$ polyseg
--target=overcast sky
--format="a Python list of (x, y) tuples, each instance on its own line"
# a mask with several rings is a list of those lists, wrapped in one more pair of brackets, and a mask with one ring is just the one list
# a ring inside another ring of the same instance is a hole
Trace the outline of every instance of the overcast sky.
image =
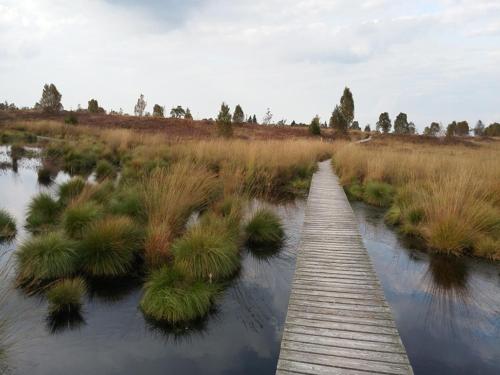
[(282, 119), (309, 122), (315, 114), (327, 121), (345, 86), (352, 88), (356, 106), (356, 117), (362, 125), (375, 123), (381, 112), (388, 111), (393, 121), (398, 112), (405, 112), (420, 130), (432, 121), (468, 120), (472, 125), (480, 118), (486, 123), (500, 120), (500, 0), (442, 0), (420, 1), (382, 0), (141, 0), (0, 0), (0, 99), (29, 107), (39, 100), (43, 83), (55, 83), (62, 94), (63, 105), (67, 109), (85, 106), (90, 98), (96, 98), (104, 108), (131, 112), (139, 94), (144, 93), (150, 111), (155, 103), (171, 108), (175, 105), (189, 106), (195, 118), (215, 117), (222, 101), (228, 102), (232, 108), (239, 103), (246, 113), (255, 113), (260, 120), (269, 106), (276, 120)]

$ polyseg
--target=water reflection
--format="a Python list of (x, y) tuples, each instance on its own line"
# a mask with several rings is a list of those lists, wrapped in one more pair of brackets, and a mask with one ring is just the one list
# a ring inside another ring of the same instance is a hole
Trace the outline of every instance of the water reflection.
[(85, 325), (85, 321), (80, 311), (63, 311), (65, 312), (51, 313), (47, 318), (47, 325), (49, 330), (51, 334), (56, 334), (64, 332), (66, 330), (72, 330), (80, 328)]

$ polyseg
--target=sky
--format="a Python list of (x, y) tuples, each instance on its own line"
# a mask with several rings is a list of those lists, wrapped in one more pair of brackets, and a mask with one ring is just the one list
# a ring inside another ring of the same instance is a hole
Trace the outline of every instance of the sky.
[(405, 112), (420, 131), (434, 120), (446, 124), (454, 120), (466, 120), (473, 125), (480, 119), (487, 124), (500, 119), (500, 0), (444, 0), (422, 1), (390, 0), (147, 0), (0, 0), (0, 101), (6, 100), (20, 106), (32, 106), (40, 99), (43, 83), (54, 83), (61, 93), (64, 109), (76, 109), (79, 104), (86, 108), (89, 98), (96, 98), (105, 109), (123, 110), (131, 114), (140, 93), (144, 94), (149, 112), (156, 103), (169, 108), (179, 105), (190, 108), (195, 118), (215, 117), (223, 100), (233, 107), (239, 103), (247, 114), (256, 114), (260, 120), (269, 107), (274, 119), (309, 123), (316, 114), (327, 122), (346, 85), (354, 92), (355, 116), (362, 126), (376, 123), (380, 113), (387, 111), (393, 121), (399, 112)]

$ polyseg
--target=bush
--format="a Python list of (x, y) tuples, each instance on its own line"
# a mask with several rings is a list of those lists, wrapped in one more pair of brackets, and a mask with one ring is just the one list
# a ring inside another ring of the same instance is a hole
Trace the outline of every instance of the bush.
[(60, 213), (60, 206), (57, 201), (52, 198), (53, 197), (46, 193), (40, 193), (32, 199), (28, 207), (26, 222), (26, 226), (30, 231), (35, 232), (42, 231), (56, 224)]
[(48, 169), (43, 167), (38, 170), (38, 182), (44, 185), (47, 185), (51, 183), (51, 171)]
[(2, 209), (0, 209), (0, 241), (2, 240), (11, 238), (15, 236), (16, 232), (16, 223), (14, 218), (6, 211)]
[(180, 272), (167, 266), (163, 266), (151, 274), (145, 284), (145, 291), (140, 306), (145, 315), (159, 321), (165, 321), (172, 324), (194, 320), (205, 316), (209, 311), (218, 291), (218, 286), (200, 281), (192, 281)]
[(112, 164), (106, 160), (101, 160), (97, 163), (95, 173), (96, 171), (96, 178), (100, 180), (113, 176), (115, 172), (114, 168)]
[(267, 209), (259, 209), (253, 216), (246, 226), (247, 244), (252, 248), (278, 248), (284, 240), (284, 231), (279, 217), (271, 211)]
[(75, 114), (72, 113), (66, 117), (65, 118), (64, 122), (67, 124), (71, 125), (75, 125), (78, 124), (78, 119)]
[(231, 227), (226, 220), (212, 216), (209, 221), (205, 221), (192, 227), (179, 239), (174, 242), (172, 246), (172, 251), (176, 268), (191, 278), (200, 279), (224, 279), (234, 274), (239, 266), (239, 256), (237, 242)]
[(98, 221), (94, 223), (87, 229), (83, 238), (80, 244), (80, 253), (83, 270), (92, 276), (97, 276), (112, 277), (125, 275), (131, 268), (136, 253), (140, 248), (142, 244), (142, 234), (139, 228), (134, 224), (132, 220), (126, 217), (110, 217)]
[(82, 238), (85, 228), (102, 216), (102, 211), (99, 206), (92, 202), (86, 202), (68, 207), (64, 212), (62, 216), (62, 224), (65, 231), (71, 238)]
[(54, 232), (34, 237), (33, 237), (22, 244), (16, 253), (19, 275), (22, 282), (51, 280), (59, 278), (69, 277), (75, 274), (78, 269), (78, 254), (75, 242), (67, 238), (62, 234), (58, 232)]
[(374, 181), (370, 181), (366, 183), (363, 195), (364, 200), (369, 204), (381, 207), (387, 207), (391, 204), (394, 191), (391, 185), (382, 182)]
[(74, 198), (78, 196), (82, 192), (85, 187), (86, 183), (81, 177), (75, 177), (64, 183), (59, 186), (59, 200), (61, 204), (66, 205)]
[(76, 278), (72, 279), (68, 279), (60, 281), (50, 288), (47, 293), (47, 297), (49, 304), (49, 311), (51, 314), (70, 313), (79, 311), (82, 305), (82, 299), (86, 292), (86, 282), (81, 278)]

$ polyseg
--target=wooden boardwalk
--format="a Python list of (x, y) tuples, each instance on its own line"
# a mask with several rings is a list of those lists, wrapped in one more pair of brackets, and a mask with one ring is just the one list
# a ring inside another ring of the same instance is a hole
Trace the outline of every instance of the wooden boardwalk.
[(307, 205), (301, 240), (283, 335), (279, 360), (276, 373), (280, 375), (289, 374), (414, 374), (381, 287), (363, 243), (354, 214), (344, 192), (331, 168), (330, 161), (321, 163), (313, 178)]

